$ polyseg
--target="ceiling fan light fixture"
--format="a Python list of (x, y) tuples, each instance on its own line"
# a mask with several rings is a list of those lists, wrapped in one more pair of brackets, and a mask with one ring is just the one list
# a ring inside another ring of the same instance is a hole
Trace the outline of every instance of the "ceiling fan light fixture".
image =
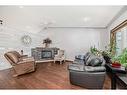
[(20, 5), (22, 6), (19, 6), (20, 9), (24, 8), (24, 6)]
[(90, 19), (90, 17), (84, 17), (83, 20), (84, 22), (88, 22)]

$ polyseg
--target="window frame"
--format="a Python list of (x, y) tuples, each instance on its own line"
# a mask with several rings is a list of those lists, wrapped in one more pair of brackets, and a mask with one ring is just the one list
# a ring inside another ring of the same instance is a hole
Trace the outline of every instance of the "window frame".
[(110, 49), (113, 55), (117, 54), (116, 53), (116, 33), (121, 29), (127, 26), (127, 19), (121, 23), (114, 28), (110, 31), (110, 44), (111, 48)]

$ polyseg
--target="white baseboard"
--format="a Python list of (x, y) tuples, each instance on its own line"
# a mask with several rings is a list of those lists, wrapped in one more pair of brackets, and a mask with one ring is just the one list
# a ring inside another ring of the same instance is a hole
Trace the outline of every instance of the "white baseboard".
[[(49, 62), (53, 62), (55, 60), (39, 60), (34, 62), (38, 63)], [(74, 62), (73, 61), (73, 60), (66, 59), (66, 61)]]
[(39, 60), (34, 62), (38, 63), (47, 62), (53, 62), (55, 60)]

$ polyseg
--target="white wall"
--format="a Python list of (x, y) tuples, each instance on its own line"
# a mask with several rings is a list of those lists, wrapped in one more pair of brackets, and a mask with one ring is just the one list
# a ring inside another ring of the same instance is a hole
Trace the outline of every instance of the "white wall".
[[(14, 26), (10, 27), (6, 26), (2, 26), (1, 28), (0, 26), (0, 69), (2, 69), (10, 67), (10, 66), (4, 57), (4, 53), (11, 50), (16, 50), (20, 52), (20, 50), (24, 50), (24, 53), (29, 55), (30, 57), (31, 53), (31, 48), (36, 47), (42, 46), (42, 41), (45, 37), (46, 39), (47, 33), (44, 32), (40, 34), (41, 33), (32, 33), (28, 31), (22, 31), (22, 29), (15, 29)], [(32, 42), (30, 46), (27, 46), (22, 43), (21, 39), (24, 35), (28, 35), (32, 38)]]
[(103, 49), (105, 45), (104, 46), (103, 40), (104, 42), (104, 35), (106, 31), (105, 29), (93, 29), (77, 28), (52, 28), (48, 30), (49, 36), (53, 41), (52, 47), (53, 46), (59, 47), (66, 50), (67, 58), (68, 59), (73, 60), (75, 55), (80, 54), (85, 54), (88, 50), (89, 52), (90, 47), (95, 45), (97, 48), (102, 49)]
[[(50, 28), (37, 33), (32, 33), (28, 31), (22, 31), (22, 29), (15, 29), (14, 26), (9, 27), (7, 26), (4, 27), (3, 26), (0, 32), (0, 52), (1, 58), (0, 56), (1, 64), (1, 68), (3, 69), (2, 65), (4, 68), (8, 68), (9, 66), (8, 62), (6, 60), (3, 56), (4, 53), (11, 50), (16, 50), (20, 52), (21, 49), (23, 49), (25, 54), (31, 55), (31, 48), (36, 47), (42, 46), (42, 42), (44, 38), (48, 37), (52, 39), (53, 43), (50, 45), (53, 47), (58, 47), (65, 50), (66, 52), (67, 59), (72, 60), (73, 60), (75, 55), (80, 54), (84, 54), (88, 51), (91, 46), (95, 45), (97, 48), (102, 49), (104, 48), (105, 44), (103, 43), (105, 39), (104, 38), (106, 31), (106, 29), (94, 29), (76, 28)], [(24, 46), (21, 42), (21, 38), (23, 35), (27, 35), (31, 36), (32, 40), (32, 42), (30, 46)], [(20, 27), (19, 25), (18, 27)]]

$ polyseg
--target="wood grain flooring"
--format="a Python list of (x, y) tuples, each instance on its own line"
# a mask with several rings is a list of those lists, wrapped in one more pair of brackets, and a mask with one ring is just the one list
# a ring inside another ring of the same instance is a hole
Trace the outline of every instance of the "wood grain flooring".
[[(37, 64), (37, 68), (35, 72), (19, 76), (14, 78), (15, 77), (12, 77), (11, 69), (5, 70), (0, 71), (0, 89), (86, 89), (84, 88), (70, 84), (69, 79), (69, 74), (67, 68), (67, 67), (70, 62), (67, 62), (63, 64), (49, 62), (47, 63), (39, 63)], [(104, 85), (104, 89), (110, 89), (110, 79), (107, 77), (106, 77)]]

